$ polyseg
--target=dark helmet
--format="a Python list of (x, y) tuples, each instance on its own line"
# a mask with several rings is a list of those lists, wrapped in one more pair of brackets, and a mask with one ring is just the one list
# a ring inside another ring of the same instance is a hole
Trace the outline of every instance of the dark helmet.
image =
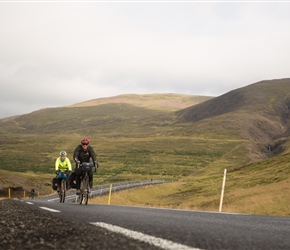
[(88, 145), (90, 143), (89, 139), (85, 137), (85, 139), (84, 137), (81, 141), (81, 144), (86, 145)]

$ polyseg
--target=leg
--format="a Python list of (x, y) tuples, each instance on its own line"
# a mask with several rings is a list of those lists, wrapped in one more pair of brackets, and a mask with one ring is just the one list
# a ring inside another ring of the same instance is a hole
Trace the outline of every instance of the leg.
[(79, 190), (80, 188), (80, 178), (82, 174), (82, 169), (78, 168), (75, 169), (76, 183), (76, 189)]
[(80, 179), (81, 175), (77, 174), (76, 175), (76, 189), (79, 190), (80, 188)]
[(89, 183), (91, 189), (93, 185), (93, 172), (92, 169), (89, 173)]

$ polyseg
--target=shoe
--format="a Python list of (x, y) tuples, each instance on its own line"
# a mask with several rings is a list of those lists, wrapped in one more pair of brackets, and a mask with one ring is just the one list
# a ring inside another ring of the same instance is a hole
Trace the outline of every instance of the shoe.
[(80, 194), (80, 190), (78, 188), (76, 191), (77, 196), (78, 195)]

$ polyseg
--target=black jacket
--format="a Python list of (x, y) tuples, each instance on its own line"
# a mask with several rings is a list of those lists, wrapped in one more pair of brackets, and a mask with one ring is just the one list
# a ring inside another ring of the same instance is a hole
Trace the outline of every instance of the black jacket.
[(78, 145), (74, 151), (73, 158), (75, 162), (80, 161), (80, 163), (85, 162), (89, 162), (90, 160), (91, 157), (94, 163), (95, 162), (97, 161), (96, 156), (96, 154), (91, 146), (89, 145), (85, 151), (82, 146), (83, 145)]

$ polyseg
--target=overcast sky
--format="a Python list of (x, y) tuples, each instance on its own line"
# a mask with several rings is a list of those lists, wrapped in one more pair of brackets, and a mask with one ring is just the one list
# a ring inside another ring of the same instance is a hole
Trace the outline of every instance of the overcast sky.
[(113, 1), (0, 1), (0, 118), (27, 113), (43, 108), (65, 106), (92, 99), (130, 93), (142, 94), (155, 93), (181, 93), (185, 94), (218, 96), (231, 90), (263, 80), (290, 78), (290, 2), (206, 2), (191, 2)]

